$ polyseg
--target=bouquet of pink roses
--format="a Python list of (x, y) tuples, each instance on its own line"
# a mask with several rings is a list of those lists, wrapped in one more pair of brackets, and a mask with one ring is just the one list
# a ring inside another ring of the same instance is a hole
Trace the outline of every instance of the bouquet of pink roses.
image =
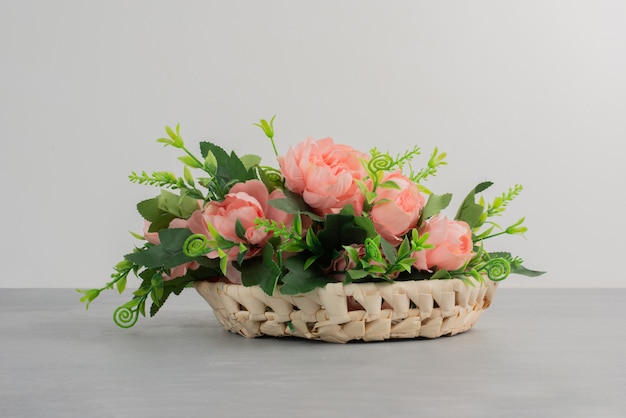
[[(247, 286), (258, 286), (268, 295), (279, 293), (289, 295), (303, 294), (333, 282), (385, 282), (458, 278), (470, 286), (485, 280), (501, 281), (511, 273), (533, 276), (543, 273), (523, 267), (521, 259), (506, 252), (488, 252), (483, 245), (486, 240), (499, 235), (525, 233), (524, 218), (504, 229), (490, 219), (500, 215), (523, 188), (516, 185), (487, 204), (475, 196), (493, 184), (485, 181), (473, 188), (462, 202), (453, 219), (440, 214), (451, 202), (451, 194), (434, 194), (422, 183), (445, 164), (445, 154), (435, 149), (424, 168), (416, 171), (410, 164), (420, 151), (418, 147), (395, 157), (374, 148), (367, 154), (325, 138), (320, 140), (306, 139), (279, 157), (275, 145), (273, 119), (258, 124), (270, 140), (278, 160), (278, 168), (262, 165), (259, 156), (230, 154), (211, 142), (200, 142), (200, 158), (187, 149), (178, 129), (166, 128), (168, 136), (157, 141), (185, 152), (179, 159), (184, 165), (182, 178), (166, 171), (130, 175), (130, 181), (162, 188), (158, 196), (138, 203), (137, 209), (145, 221), (142, 235), (134, 234), (143, 243), (117, 264), (111, 281), (99, 289), (79, 290), (88, 306), (103, 290), (115, 287), (122, 293), (131, 272), (142, 281), (130, 301), (118, 308), (113, 320), (122, 327), (133, 326), (139, 315), (146, 316), (146, 302), (151, 298), (150, 315), (154, 315), (172, 293), (177, 294), (194, 282), (225, 280)], [(194, 177), (191, 170), (198, 170), (202, 176)]]

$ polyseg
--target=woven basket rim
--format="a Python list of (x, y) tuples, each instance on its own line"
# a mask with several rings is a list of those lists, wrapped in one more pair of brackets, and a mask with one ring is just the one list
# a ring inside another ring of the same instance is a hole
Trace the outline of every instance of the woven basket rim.
[(213, 309), (218, 320), (227, 330), (251, 338), (264, 335), (277, 336), (288, 336), (342, 343), (354, 340), (377, 341), (395, 338), (434, 338), (444, 335), (453, 335), (466, 331), (472, 327), (484, 310), (490, 306), (498, 283), (487, 280), (472, 287), (457, 279), (397, 281), (393, 283), (332, 283), (304, 294), (294, 295), (279, 294), (279, 287), (270, 297), (258, 286), (248, 286), (222, 281), (196, 281), (194, 287)]

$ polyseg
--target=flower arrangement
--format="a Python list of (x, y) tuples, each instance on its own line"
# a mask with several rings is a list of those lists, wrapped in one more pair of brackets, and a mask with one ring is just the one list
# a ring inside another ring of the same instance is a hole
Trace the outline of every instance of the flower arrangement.
[[(411, 163), (420, 153), (418, 146), (396, 157), (375, 148), (366, 154), (347, 145), (337, 144), (330, 138), (304, 140), (279, 157), (274, 138), (274, 118), (256, 123), (269, 139), (278, 160), (278, 168), (262, 165), (260, 157), (250, 154), (239, 156), (209, 142), (200, 142), (200, 158), (186, 147), (178, 127), (166, 127), (167, 136), (156, 141), (184, 152), (179, 159), (184, 165), (182, 178), (168, 171), (131, 173), (131, 182), (162, 188), (158, 196), (138, 203), (137, 210), (145, 220), (143, 234), (132, 234), (143, 242), (116, 265), (110, 281), (100, 289), (79, 290), (87, 307), (103, 290), (116, 288), (122, 294), (131, 272), (142, 281), (130, 300), (115, 310), (114, 322), (121, 327), (132, 327), (140, 315), (146, 316), (146, 305), (150, 299), (149, 315), (154, 316), (172, 293), (176, 295), (195, 282), (227, 280), (247, 287), (258, 286), (268, 295), (300, 295), (332, 283), (397, 282), (457, 278), (471, 287), (486, 280), (499, 281), (514, 273), (535, 277), (543, 273), (523, 267), (521, 259), (506, 252), (487, 252), (485, 241), (503, 234), (523, 235), (526, 229), (523, 218), (504, 229), (493, 221), (523, 189), (517, 184), (488, 203), (476, 196), (493, 184), (485, 181), (471, 189), (452, 219), (441, 213), (451, 202), (451, 193), (435, 194), (423, 184), (445, 164), (446, 154), (434, 149), (424, 169), (414, 170)], [(192, 170), (200, 172), (201, 176), (193, 177)]]

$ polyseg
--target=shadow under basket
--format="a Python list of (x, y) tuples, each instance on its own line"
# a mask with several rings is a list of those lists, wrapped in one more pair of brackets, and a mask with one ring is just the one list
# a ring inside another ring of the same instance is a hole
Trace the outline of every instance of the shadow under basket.
[(498, 284), (487, 279), (471, 288), (458, 279), (444, 280), (402, 281), (394, 283), (354, 283), (350, 284), (332, 283), (304, 294), (294, 295), (283, 295), (276, 290), (273, 296), (269, 296), (258, 286), (247, 287), (233, 283), (197, 281), (194, 287), (211, 306), (218, 320), (227, 330), (251, 338), (265, 335), (278, 337), (287, 336), (338, 343), (345, 343), (352, 340), (379, 341), (390, 339), (433, 338), (465, 332), (474, 325), (484, 310), (489, 307)]

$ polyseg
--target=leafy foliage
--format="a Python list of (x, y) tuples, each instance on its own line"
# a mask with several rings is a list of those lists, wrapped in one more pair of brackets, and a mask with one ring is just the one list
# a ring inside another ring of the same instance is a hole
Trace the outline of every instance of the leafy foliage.
[(286, 258), (284, 264), (288, 271), (282, 279), (283, 284), (280, 289), (280, 292), (287, 295), (292, 295), (306, 293), (335, 281), (333, 279), (325, 277), (324, 273), (316, 266), (311, 266), (305, 270), (306, 258), (300, 255)]

